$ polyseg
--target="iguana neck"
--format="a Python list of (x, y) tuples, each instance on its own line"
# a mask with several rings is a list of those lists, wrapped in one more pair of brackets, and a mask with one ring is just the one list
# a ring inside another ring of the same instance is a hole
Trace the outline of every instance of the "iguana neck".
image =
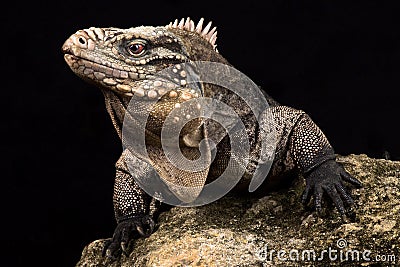
[(105, 90), (103, 89), (101, 90), (105, 98), (106, 109), (110, 116), (114, 127), (117, 132), (120, 139), (122, 138), (122, 129), (125, 113), (129, 103), (129, 98), (121, 96), (114, 92), (110, 90)]

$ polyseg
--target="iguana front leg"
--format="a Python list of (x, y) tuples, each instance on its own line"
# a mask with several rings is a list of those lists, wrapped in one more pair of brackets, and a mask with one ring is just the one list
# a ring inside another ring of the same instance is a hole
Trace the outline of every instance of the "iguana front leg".
[(344, 219), (347, 212), (346, 207), (352, 207), (354, 202), (350, 194), (345, 189), (344, 182), (347, 182), (354, 186), (358, 187), (362, 186), (361, 182), (356, 179), (346, 172), (340, 164), (335, 161), (336, 157), (332, 147), (323, 133), (305, 112), (300, 116), (293, 129), (290, 140), (290, 150), (293, 156), (294, 160), (297, 164), (306, 180), (306, 187), (302, 197), (302, 202), (306, 205), (313, 194), (315, 207), (319, 214), (322, 208), (322, 200), (324, 192), (332, 201)]
[[(326, 137), (323, 133), (307, 114), (302, 111), (292, 108), (284, 106), (276, 106), (268, 109), (264, 114), (261, 120), (261, 127), (267, 128), (274, 127), (277, 138), (277, 150), (275, 154), (276, 160), (285, 160), (289, 159), (297, 169), (306, 179), (306, 187), (301, 199), (303, 204), (307, 204), (313, 195), (316, 211), (321, 213), (323, 195), (325, 194), (331, 199), (344, 219), (347, 211), (345, 207), (351, 207), (354, 203), (352, 197), (345, 189), (344, 182), (347, 182), (356, 187), (362, 187), (361, 182), (354, 178), (344, 170), (342, 166), (335, 161), (336, 157), (333, 149)], [(291, 165), (286, 162), (285, 166)], [(261, 138), (263, 138), (261, 131)]]
[[(116, 176), (115, 180), (113, 201), (114, 205), (115, 217), (118, 224), (114, 232), (112, 239), (108, 241), (104, 249), (104, 253), (109, 257), (114, 258), (118, 257), (122, 252), (126, 253), (126, 246), (134, 233), (139, 234), (142, 236), (149, 236), (153, 231), (155, 226), (153, 215), (158, 207), (155, 203), (157, 201), (144, 192), (135, 181), (134, 175), (140, 179), (148, 177), (153, 170), (146, 164), (142, 161), (134, 156), (127, 150), (125, 150), (116, 164)], [(128, 170), (127, 161), (130, 165)]]

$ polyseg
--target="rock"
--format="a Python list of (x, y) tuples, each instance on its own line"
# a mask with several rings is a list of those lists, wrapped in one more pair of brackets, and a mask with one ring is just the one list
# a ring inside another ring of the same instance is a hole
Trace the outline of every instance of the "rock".
[(113, 262), (101, 256), (105, 240), (94, 241), (85, 248), (77, 266), (228, 266), (275, 266), (279, 264), (283, 266), (325, 266), (329, 265), (352, 266), (377, 266), (400, 265), (400, 162), (369, 158), (365, 155), (352, 155), (344, 157), (339, 155), (338, 161), (344, 164), (346, 170), (364, 184), (364, 188), (353, 190), (353, 195), (357, 203), (355, 220), (344, 224), (336, 210), (321, 218), (317, 217), (313, 211), (303, 208), (299, 201), (305, 183), (299, 178), (291, 188), (269, 194), (261, 198), (237, 197), (225, 197), (211, 204), (195, 208), (183, 208), (175, 207), (161, 214), (158, 221), (160, 227), (148, 238), (141, 238), (130, 242), (130, 256), (122, 255), (118, 260)]

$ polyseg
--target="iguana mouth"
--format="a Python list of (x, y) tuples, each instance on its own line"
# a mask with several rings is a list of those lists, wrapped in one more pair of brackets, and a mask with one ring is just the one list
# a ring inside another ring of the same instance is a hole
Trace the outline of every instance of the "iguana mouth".
[[(166, 76), (157, 81), (157, 79), (148, 79), (148, 75), (139, 72), (128, 71), (111, 66), (111, 64), (106, 65), (97, 61), (77, 56), (68, 51), (64, 55), (65, 60), (73, 72), (85, 80), (94, 83), (111, 90), (119, 94), (129, 97), (135, 96), (144, 99), (152, 100), (163, 95), (166, 91), (175, 90), (181, 87), (181, 84)], [(154, 61), (160, 61), (164, 59), (157, 59)], [(173, 65), (173, 62), (168, 61), (169, 64)]]
[(122, 69), (120, 69), (108, 63), (104, 62), (104, 63), (94, 60), (82, 57), (77, 56), (71, 53), (65, 53), (64, 58), (67, 63), (74, 72), (82, 73), (84, 75), (101, 81), (105, 78), (111, 78), (124, 79), (133, 75), (128, 72)]
[[(145, 90), (133, 84), (143, 78), (140, 73), (134, 72), (130, 72), (102, 64), (98, 62), (66, 53), (63, 57), (73, 72), (84, 79), (101, 86), (128, 97), (136, 96), (138, 97), (142, 97), (146, 95)], [(147, 92), (147, 97), (152, 98), (158, 96), (161, 92), (151, 91), (153, 92)]]

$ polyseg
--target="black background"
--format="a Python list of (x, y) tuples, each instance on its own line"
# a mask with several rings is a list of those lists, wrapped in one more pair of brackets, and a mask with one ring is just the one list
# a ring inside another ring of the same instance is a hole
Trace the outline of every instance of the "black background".
[(112, 204), (114, 165), (121, 151), (121, 146), (104, 106), (103, 97), (100, 91), (83, 82), (70, 71), (63, 59), (60, 48), (65, 39), (76, 30), (93, 26), (113, 26), (123, 28), (142, 25), (164, 25), (177, 18), (190, 16), (197, 21), (201, 17), (213, 21), (219, 31), (218, 50), (238, 69), (246, 74), (282, 104), (305, 110), (323, 130), (338, 154), (364, 153), (381, 159), (387, 150), (392, 160), (400, 160), (400, 143), (398, 139), (400, 51), (399, 24), (395, 19), (399, 12), (393, 1), (286, 1), (280, 0), (260, 2), (254, 1), (225, 2), (183, 1), (70, 1), (58, 2), (13, 2), (11, 8), (3, 7), (2, 13), (2, 125), (2, 216), (2, 261), (10, 261), (10, 265), (74, 266), (84, 246), (95, 239), (110, 237), (115, 226)]

